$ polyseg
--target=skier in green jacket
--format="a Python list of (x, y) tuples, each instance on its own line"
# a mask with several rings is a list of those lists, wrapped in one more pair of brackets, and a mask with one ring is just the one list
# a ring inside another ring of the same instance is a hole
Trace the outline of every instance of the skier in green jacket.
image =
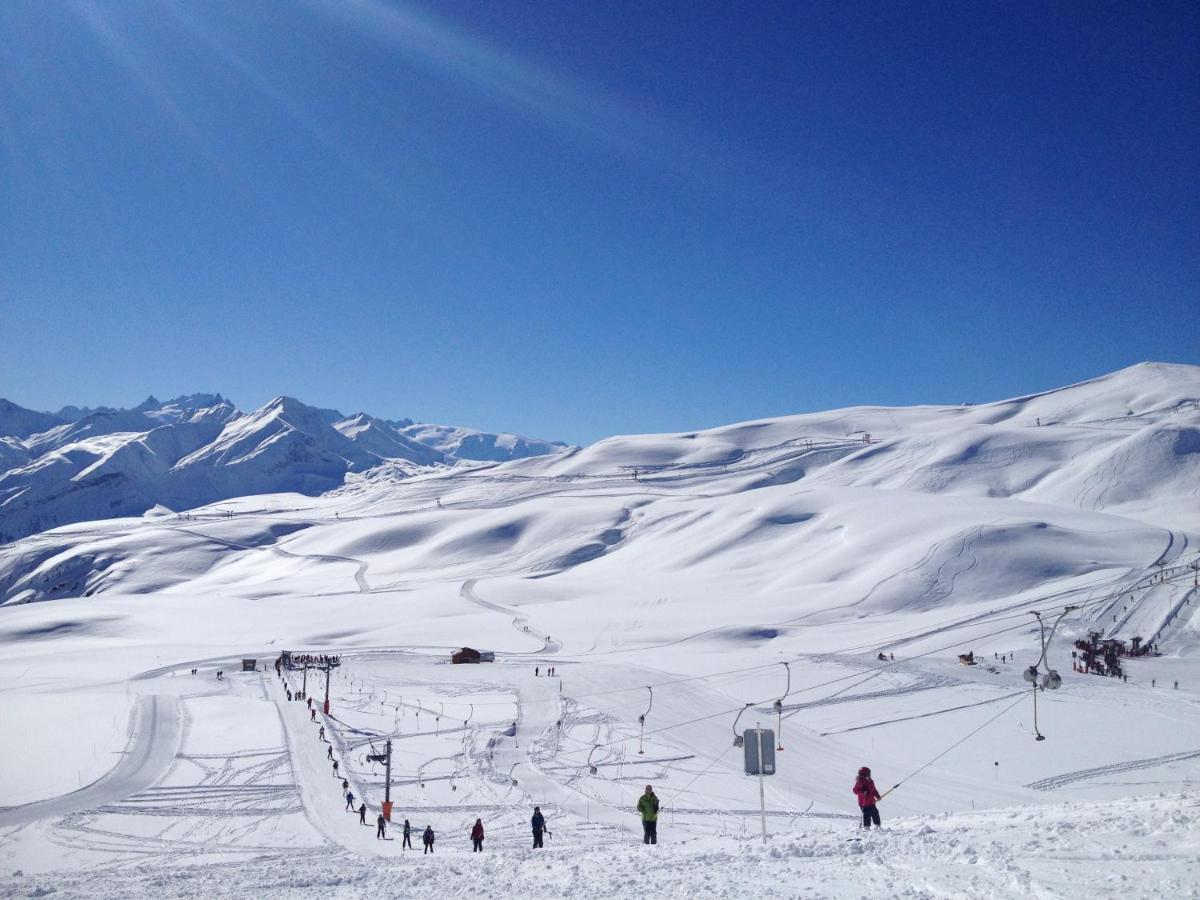
[(657, 820), (659, 809), (659, 801), (653, 790), (651, 785), (646, 785), (644, 794), (638, 801), (637, 808), (642, 820), (645, 844), (657, 844)]

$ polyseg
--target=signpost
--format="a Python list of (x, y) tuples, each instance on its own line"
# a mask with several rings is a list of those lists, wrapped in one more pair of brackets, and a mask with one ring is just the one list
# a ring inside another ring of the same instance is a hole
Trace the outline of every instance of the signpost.
[(775, 774), (775, 734), (772, 730), (757, 727), (745, 731), (743, 737), (745, 775), (758, 775), (759, 786), (762, 841), (766, 844), (767, 836), (765, 805), (765, 791), (764, 776)]

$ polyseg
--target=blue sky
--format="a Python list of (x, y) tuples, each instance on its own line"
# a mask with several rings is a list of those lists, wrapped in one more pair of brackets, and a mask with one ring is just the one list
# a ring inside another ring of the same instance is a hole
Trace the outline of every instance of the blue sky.
[(508, 0), (422, 4), (389, 0), (70, 3), (4, 0), (0, 15), (0, 395), (26, 406), (133, 405), (145, 396), (219, 390), (247, 409), (283, 392), (319, 405), (587, 442), (608, 434), (683, 429), (843, 405), (981, 401), (1062, 385), (1147, 359), (1200, 363), (1200, 8), (1193, 3), (887, 3), (531, 2)]

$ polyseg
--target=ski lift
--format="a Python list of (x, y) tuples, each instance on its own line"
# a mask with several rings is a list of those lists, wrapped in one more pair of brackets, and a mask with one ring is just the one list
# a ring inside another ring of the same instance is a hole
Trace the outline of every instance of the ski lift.
[(639, 741), (639, 755), (644, 755), (644, 726), (646, 717), (651, 711), (653, 703), (653, 692), (652, 687), (647, 686), (650, 696), (649, 704), (645, 713), (641, 714), (638, 719), (640, 728)]
[(596, 750), (600, 749), (600, 745), (596, 744), (590, 751), (587, 760), (587, 766), (591, 775), (596, 775), (598, 772), (597, 766), (592, 762), (592, 757)]
[(784, 695), (780, 698), (774, 701), (773, 705), (777, 715), (777, 751), (783, 751), (781, 735), (782, 731), (782, 720), (783, 702), (787, 697), (790, 692), (790, 664), (786, 661), (781, 663), (785, 667), (787, 674), (787, 682)]
[[(1037, 662), (1023, 671), (1023, 679), (1032, 685), (1035, 741), (1045, 741), (1045, 736), (1040, 733), (1038, 722), (1038, 710), (1037, 697), (1039, 685), (1044, 690), (1057, 690), (1063, 681), (1057, 671), (1049, 667), (1046, 659), (1049, 643), (1062, 620), (1067, 614), (1075, 610), (1075, 606), (1067, 606), (1057, 617), (1051, 627), (1049, 635), (1046, 634), (1045, 624), (1039, 611), (1030, 611), (1038, 621), (1041, 649), (1041, 653)], [(1039, 665), (1047, 665), (1047, 671), (1043, 676), (1039, 670)]]
[(754, 704), (748, 701), (738, 713), (733, 724), (734, 741), (733, 742), (733, 747), (743, 747), (744, 743), (743, 735), (738, 733), (737, 728), (737, 724), (744, 712)]

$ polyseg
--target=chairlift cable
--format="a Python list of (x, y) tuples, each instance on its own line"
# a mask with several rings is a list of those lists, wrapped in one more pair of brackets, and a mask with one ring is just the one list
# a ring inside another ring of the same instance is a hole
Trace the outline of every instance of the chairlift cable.
[(1012, 703), (1002, 709), (983, 723), (975, 728), (913, 772), (895, 784), (881, 795), (880, 799), (885, 797), (906, 782), (930, 767), (943, 757), (1001, 717), (1016, 707), (1024, 698), (1024, 691)]

